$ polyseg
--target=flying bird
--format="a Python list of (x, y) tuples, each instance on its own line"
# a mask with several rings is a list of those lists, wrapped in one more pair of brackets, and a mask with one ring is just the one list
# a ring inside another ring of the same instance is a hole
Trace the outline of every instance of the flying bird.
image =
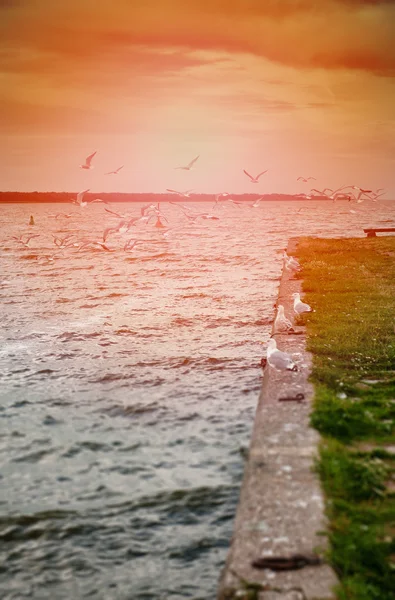
[(77, 195), (76, 199), (73, 199), (72, 202), (77, 205), (82, 206), (86, 206), (87, 204), (87, 202), (83, 202), (83, 198), (85, 194), (85, 193), (89, 192), (90, 188), (85, 189), (87, 190), (80, 191)]
[(199, 213), (198, 212), (197, 217), (199, 217), (206, 220), (220, 220), (220, 217), (213, 215), (209, 213)]
[(69, 238), (75, 237), (74, 234), (70, 233), (63, 237), (63, 238), (56, 236), (53, 233), (52, 235), (54, 243), (57, 247), (62, 248), (69, 247), (73, 245), (75, 243)]
[(251, 204), (246, 205), (250, 208), (258, 208), (260, 205), (260, 203), (263, 198), (263, 196), (259, 198), (256, 201)]
[(181, 166), (174, 168), (176, 169), (187, 170), (187, 171), (191, 170), (194, 164), (198, 159), (200, 155), (198, 155), (189, 163), (185, 166)]
[(250, 178), (252, 184), (253, 183), (257, 183), (259, 182), (259, 178), (269, 170), (266, 170), (260, 173), (255, 177), (254, 177), (251, 175), (245, 170), (242, 171)]
[(120, 170), (125, 166), (123, 165), (114, 170), (109, 172), (105, 173), (105, 175), (109, 175), (114, 174), (114, 175), (118, 174)]
[(92, 160), (96, 154), (98, 152), (96, 151), (95, 151), (85, 159), (85, 163), (81, 165), (80, 166), (81, 169), (85, 169), (88, 170), (94, 168), (91, 164)]
[(167, 191), (174, 194), (178, 195), (182, 197), (189, 198), (191, 193), (194, 190), (188, 190), (184, 192), (177, 191), (172, 189), (166, 189), (166, 191)]
[(306, 183), (310, 180), (316, 180), (316, 178), (311, 176), (309, 176), (306, 178), (301, 176), (297, 178), (297, 181), (301, 181)]
[(200, 215), (196, 214), (190, 214), (186, 212), (183, 210), (184, 215), (187, 217), (188, 221), (193, 223), (196, 222), (196, 221)]
[(104, 250), (108, 252), (111, 252), (110, 248), (103, 242), (96, 240), (86, 240), (84, 241), (83, 241), (78, 250), (79, 252), (81, 249), (88, 248), (92, 248)]
[(215, 201), (213, 207), (214, 208), (219, 202), (222, 196), (223, 197), (229, 196), (229, 193), (223, 192), (225, 193), (220, 193), (215, 195)]
[(85, 207), (89, 204), (101, 202), (101, 203), (108, 204), (107, 202), (99, 198), (94, 199), (88, 202), (89, 201), (83, 201), (84, 194), (90, 191), (90, 188), (87, 189), (79, 192), (75, 200), (72, 200), (72, 203), (77, 205), (81, 207), (81, 208)]
[[(12, 238), (19, 242), (21, 244), (25, 247), (28, 248), (31, 239), (36, 238), (40, 236), (40, 234), (32, 234), (30, 235), (12, 236)], [(22, 238), (26, 237), (25, 238), (25, 239)]]
[[(332, 200), (333, 201), (335, 201), (340, 197), (344, 198), (345, 196), (348, 200), (350, 194), (344, 193), (346, 192), (342, 191), (351, 186), (342, 186), (334, 191), (332, 188), (325, 188), (322, 191), (315, 188), (312, 188), (311, 192), (315, 192), (320, 195)], [(326, 191), (333, 192), (329, 195)]]
[(295, 270), (298, 271), (302, 268), (301, 267), (299, 261), (293, 257), (287, 255), (287, 254), (285, 250), (283, 254), (284, 264), (285, 268), (289, 271)]

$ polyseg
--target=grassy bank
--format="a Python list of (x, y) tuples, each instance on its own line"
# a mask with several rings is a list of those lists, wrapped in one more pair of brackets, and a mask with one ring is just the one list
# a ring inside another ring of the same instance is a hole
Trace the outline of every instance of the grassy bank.
[(342, 582), (337, 594), (341, 600), (393, 600), (395, 596), (395, 483), (394, 476), (395, 454), (394, 419), (395, 405), (395, 237), (332, 240), (302, 238), (296, 254), (303, 267), (304, 298), (316, 311), (303, 318), (307, 325), (308, 349), (314, 354), (312, 378), (317, 394), (311, 423), (324, 436), (318, 468), (327, 499), (327, 511), (330, 522), (330, 560)]

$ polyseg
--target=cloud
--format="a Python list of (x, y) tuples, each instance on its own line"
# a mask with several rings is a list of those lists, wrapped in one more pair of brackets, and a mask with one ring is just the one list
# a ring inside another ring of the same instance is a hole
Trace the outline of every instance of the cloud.
[(0, 134), (25, 133), (39, 133), (44, 128), (58, 134), (72, 131), (78, 131), (79, 125), (86, 130), (96, 131), (99, 123), (102, 125), (103, 117), (95, 111), (65, 106), (44, 106), (40, 104), (31, 103), (27, 101), (17, 101), (6, 98), (0, 98), (0, 113), (8, 118), (0, 120)]
[(263, 2), (259, 0), (189, 0), (148, 0), (139, 4), (121, 0), (115, 4), (102, 0), (81, 2), (76, 0), (70, 0), (66, 3), (56, 3), (51, 0), (30, 0), (17, 3), (14, 10), (7, 10), (6, 26), (3, 31), (6, 45), (24, 44), (31, 48), (54, 55), (67, 57), (72, 68), (73, 63), (86, 62), (98, 68), (103, 57), (118, 55), (120, 50), (126, 51), (135, 45), (140, 46), (222, 50), (230, 52), (249, 52), (276, 62), (300, 68), (362, 69), (389, 76), (395, 74), (395, 37), (392, 32), (395, 18), (395, 3), (390, 1), (332, 0), (273, 0)]
[(106, 0), (55, 2), (48, 0), (19, 0), (0, 12), (0, 75), (2, 86), (4, 126), (7, 130), (90, 131), (152, 130), (166, 126), (183, 130), (196, 127), (198, 113), (222, 128), (255, 128), (260, 133), (271, 122), (285, 129), (294, 118), (296, 127), (308, 120), (313, 128), (327, 129), (328, 115), (335, 104), (344, 124), (379, 111), (391, 119), (391, 97), (395, 101), (391, 77), (395, 70), (395, 41), (391, 30), (395, 15), (395, 3), (351, 0), (266, 0), (190, 0), (186, 6), (185, 0), (147, 0), (140, 4), (124, 0), (112, 5)]

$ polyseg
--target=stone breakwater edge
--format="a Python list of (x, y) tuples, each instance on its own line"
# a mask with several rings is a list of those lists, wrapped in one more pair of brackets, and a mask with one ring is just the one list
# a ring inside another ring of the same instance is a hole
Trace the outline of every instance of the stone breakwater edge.
[[(318, 454), (320, 435), (308, 425), (314, 390), (308, 379), (311, 372), (312, 357), (306, 350), (305, 328), (294, 326), (296, 333), (283, 333), (274, 335), (279, 348), (292, 354), (298, 366), (298, 372), (278, 371), (266, 366), (257, 407), (228, 557), (220, 578), (217, 599), (225, 600), (253, 598), (257, 600), (332, 600), (336, 598), (333, 588), (337, 583), (335, 572), (320, 558), (326, 547), (325, 538), (320, 534), (326, 527), (323, 496), (317, 475), (314, 471), (314, 461)], [(284, 268), (280, 283), (277, 304), (282, 304), (288, 317), (293, 314), (293, 293), (302, 291), (302, 281)], [(306, 559), (302, 568), (286, 567), (283, 562), (295, 556)], [(259, 563), (264, 566), (278, 557), (283, 568), (258, 568)], [(286, 252), (291, 256), (297, 247), (298, 238), (290, 238)]]

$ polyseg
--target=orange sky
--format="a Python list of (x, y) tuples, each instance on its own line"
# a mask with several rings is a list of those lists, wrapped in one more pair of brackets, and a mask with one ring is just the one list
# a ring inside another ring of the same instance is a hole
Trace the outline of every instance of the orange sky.
[[(317, 184), (331, 187), (349, 183), (370, 188), (386, 187), (388, 198), (395, 198), (395, 3), (389, 1), (329, 0), (132, 0), (0, 0), (0, 135), (0, 190), (77, 190), (89, 187), (94, 191), (164, 192), (167, 187), (182, 190), (192, 188), (197, 192), (307, 192), (306, 184), (296, 183), (298, 175), (317, 177)], [(94, 149), (98, 151), (92, 171), (80, 171), (79, 165)], [(173, 169), (200, 154), (195, 171), (186, 172)], [(251, 184), (242, 171), (243, 167), (253, 174), (269, 169), (256, 186)], [(104, 172), (126, 164), (118, 176), (104, 176)]]

